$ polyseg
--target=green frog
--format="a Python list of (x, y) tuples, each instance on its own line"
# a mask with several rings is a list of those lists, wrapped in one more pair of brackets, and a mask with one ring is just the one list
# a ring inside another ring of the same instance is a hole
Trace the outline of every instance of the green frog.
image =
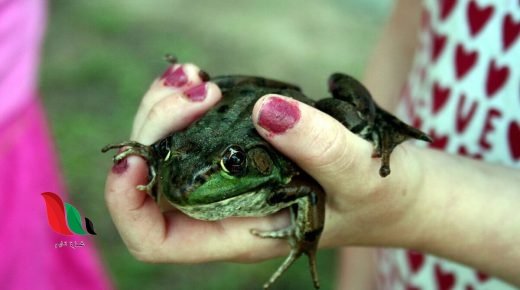
[(325, 219), (325, 206), (326, 196), (320, 185), (290, 160), (278, 152), (256, 132), (251, 119), (252, 108), (257, 100), (265, 94), (279, 94), (290, 97), (315, 107), (337, 119), (348, 129), (374, 144), (373, 157), (381, 157), (382, 163), (379, 173), (383, 178), (390, 173), (390, 155), (395, 146), (409, 138), (431, 141), (427, 135), (416, 129), (407, 125), (376, 105), (367, 89), (359, 82), (348, 75), (337, 73), (329, 78), (329, 89), (333, 98), (315, 101), (305, 96), (296, 85), (260, 77), (240, 76), (223, 76), (210, 79), (222, 90), (223, 98), (217, 105), (185, 130), (176, 132), (149, 146), (130, 141), (104, 147), (103, 152), (117, 148), (125, 148), (114, 157), (114, 162), (118, 162), (129, 155), (140, 155), (147, 161), (149, 168), (149, 184), (137, 187), (146, 191), (161, 205), (168, 204), (196, 219), (212, 221), (234, 216), (265, 216), (286, 208), (290, 210), (292, 223), (289, 227), (271, 231), (251, 230), (251, 234), (263, 238), (286, 239), (292, 249), (288, 257), (264, 285), (266, 290), (303, 254), (307, 255), (314, 288), (320, 288), (316, 266), (316, 254)]

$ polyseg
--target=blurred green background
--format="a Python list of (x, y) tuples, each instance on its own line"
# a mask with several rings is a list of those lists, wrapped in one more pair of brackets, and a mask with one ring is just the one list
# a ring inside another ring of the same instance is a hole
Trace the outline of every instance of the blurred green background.
[[(127, 251), (112, 223), (104, 203), (103, 192), (105, 173), (111, 165), (111, 155), (102, 155), (99, 150), (103, 145), (127, 139), (134, 114), (141, 97), (153, 79), (167, 68), (162, 56), (170, 51), (182, 61), (196, 63), (212, 75), (237, 73), (266, 76), (299, 84), (309, 96), (318, 99), (326, 96), (326, 79), (333, 71), (343, 71), (360, 77), (379, 30), (390, 9), (387, 1), (342, 1), (338, 0), (306, 2), (296, 0), (284, 1), (220, 1), (154, 0), (148, 1), (126, 0), (86, 0), (82, 1), (54, 0), (49, 3), (48, 27), (42, 63), (40, 85), (69, 193), (74, 204), (93, 220), (98, 234), (95, 239), (104, 263), (117, 289), (258, 289), (281, 263), (282, 258), (257, 264), (245, 265), (226, 263), (212, 263), (200, 265), (154, 265), (137, 262)], [(301, 259), (274, 285), (273, 289), (311, 289), (311, 284), (306, 259)], [(333, 289), (337, 262), (334, 250), (321, 250), (318, 256), (319, 272), (323, 289)]]

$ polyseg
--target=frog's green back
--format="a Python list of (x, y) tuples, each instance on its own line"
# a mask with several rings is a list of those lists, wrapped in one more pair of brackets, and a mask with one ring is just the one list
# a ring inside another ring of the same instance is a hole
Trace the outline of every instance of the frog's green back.
[[(222, 90), (223, 98), (217, 105), (197, 121), (183, 131), (174, 133), (170, 136), (171, 148), (172, 153), (176, 155), (175, 163), (164, 166), (162, 170), (172, 171), (164, 175), (174, 179), (171, 184), (184, 184), (189, 186), (190, 180), (200, 172), (207, 170), (210, 165), (218, 164), (225, 149), (232, 144), (238, 145), (245, 149), (260, 144), (266, 147), (270, 148), (269, 144), (260, 137), (253, 125), (251, 118), (253, 107), (258, 99), (267, 94), (279, 94), (292, 97), (301, 101), (312, 104), (312, 100), (303, 95), (296, 86), (276, 81), (259, 78), (226, 76), (213, 79)], [(289, 165), (290, 161), (273, 149), (272, 152), (274, 164), (281, 172), (281, 176), (286, 176), (292, 174), (293, 170)], [(197, 182), (193, 180), (193, 185)]]

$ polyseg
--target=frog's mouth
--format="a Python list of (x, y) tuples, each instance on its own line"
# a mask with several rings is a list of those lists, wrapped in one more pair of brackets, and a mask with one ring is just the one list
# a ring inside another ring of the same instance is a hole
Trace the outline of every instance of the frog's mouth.
[[(219, 173), (221, 167), (217, 164), (206, 166), (193, 173), (193, 178), (187, 183), (183, 185), (172, 189), (172, 196), (175, 201), (181, 204), (188, 203), (192, 194), (202, 187), (214, 176)], [(186, 176), (180, 175), (180, 179), (188, 180)]]

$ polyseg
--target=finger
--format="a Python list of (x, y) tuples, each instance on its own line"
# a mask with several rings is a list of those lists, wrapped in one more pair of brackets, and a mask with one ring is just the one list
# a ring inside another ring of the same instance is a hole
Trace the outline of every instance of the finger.
[(190, 88), (183, 92), (179, 92), (171, 94), (158, 101), (148, 110), (148, 114), (142, 122), (140, 130), (135, 133), (133, 140), (137, 141), (148, 146), (172, 132), (178, 131), (186, 127), (212, 107), (221, 99), (222, 95), (220, 90), (216, 84), (209, 82), (205, 82)]
[(166, 238), (162, 244), (158, 245), (150, 256), (146, 257), (149, 261), (160, 262), (193, 263), (224, 260), (228, 261), (247, 262), (258, 261), (288, 253), (289, 247), (287, 241), (276, 239), (262, 239), (250, 233), (251, 228), (263, 231), (275, 230), (287, 227), (290, 222), (288, 211), (283, 211), (271, 216), (256, 218), (229, 218), (217, 221), (206, 221), (196, 220), (178, 211), (165, 213), (167, 223), (166, 232)]
[(249, 230), (254, 229), (264, 231), (274, 230), (288, 227), (290, 220), (287, 211), (271, 216), (259, 218), (231, 218), (214, 222), (196, 220), (179, 211), (174, 211), (163, 214), (157, 205), (147, 193), (136, 189), (136, 185), (147, 184), (147, 163), (137, 156), (130, 156), (114, 166), (108, 176), (105, 191), (105, 199), (112, 218), (122, 238), (132, 255), (141, 261), (152, 262), (161, 262), (190, 263), (222, 260), (246, 262), (257, 261), (281, 255), (288, 252), (289, 248), (286, 241), (269, 239), (262, 239), (251, 234)]
[(131, 252), (136, 256), (146, 256), (148, 251), (153, 250), (154, 245), (161, 243), (165, 238), (165, 220), (159, 208), (151, 198), (145, 192), (137, 190), (135, 186), (147, 183), (147, 165), (145, 161), (138, 157), (134, 156), (130, 156), (114, 165), (107, 178), (105, 190), (105, 198), (109, 211), (116, 226), (123, 240)]
[(330, 116), (314, 108), (290, 98), (277, 95), (268, 95), (261, 98), (256, 104), (253, 110), (253, 119), (258, 132), (267, 139), (274, 146), (285, 155), (295, 162), (304, 170), (312, 176), (325, 188), (338, 184), (339, 180), (344, 180), (350, 176), (354, 177), (359, 175), (347, 174), (349, 169), (354, 165), (357, 172), (368, 172), (373, 169), (377, 175), (378, 169), (378, 163), (370, 158), (372, 151), (372, 145), (344, 128), (339, 122)]
[(168, 67), (167, 69), (160, 78), (155, 79), (143, 98), (137, 112), (133, 125), (131, 139), (134, 140), (136, 135), (141, 129), (150, 110), (155, 105), (162, 100), (167, 97), (181, 92), (187, 89), (198, 85), (203, 82), (208, 80), (208, 76), (196, 66), (188, 63), (189, 64), (174, 64)]

